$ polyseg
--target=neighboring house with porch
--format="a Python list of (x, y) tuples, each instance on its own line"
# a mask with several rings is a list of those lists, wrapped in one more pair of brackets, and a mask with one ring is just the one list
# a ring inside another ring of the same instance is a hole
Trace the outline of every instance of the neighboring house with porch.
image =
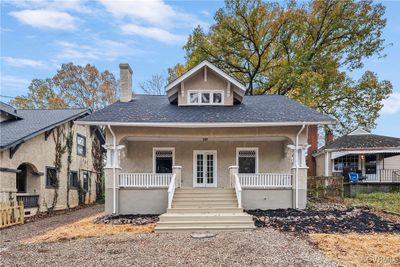
[(306, 208), (307, 175), (306, 156), (307, 147), (307, 130), (310, 125), (335, 124), (333, 119), (283, 96), (277, 95), (245, 96), (246, 87), (207, 61), (204, 61), (167, 85), (166, 96), (136, 95), (132, 93), (132, 71), (128, 64), (120, 64), (120, 101), (79, 120), (79, 125), (106, 126), (107, 167), (105, 172), (106, 180), (106, 213), (123, 214), (163, 214), (155, 231), (243, 228), (253, 227), (251, 216), (244, 214), (242, 209)]
[[(80, 202), (90, 203), (96, 201), (96, 173), (93, 167), (92, 145), (95, 138), (100, 144), (105, 140), (98, 128), (78, 125), (73, 122), (78, 119), (91, 114), (87, 109), (17, 109), (0, 101), (0, 111), (1, 115), (0, 132), (0, 202), (23, 201), (25, 207), (26, 215), (34, 215), (38, 211), (45, 211), (53, 205), (54, 195), (57, 189), (58, 197), (54, 209), (65, 209), (68, 205), (75, 208)], [(70, 130), (73, 135), (73, 144), (71, 156), (70, 173), (67, 172), (67, 151), (63, 154), (61, 159), (62, 165), (57, 188), (56, 184), (56, 171), (54, 163), (56, 154), (54, 137), (63, 135), (61, 144), (65, 145), (65, 138)], [(78, 190), (82, 190), (80, 201)]]
[(400, 183), (400, 138), (372, 134), (362, 129), (356, 129), (350, 133), (336, 139), (322, 147), (313, 155), (316, 160), (316, 168), (317, 176), (334, 176), (346, 174), (349, 171), (358, 172), (363, 179), (359, 182), (366, 183)]

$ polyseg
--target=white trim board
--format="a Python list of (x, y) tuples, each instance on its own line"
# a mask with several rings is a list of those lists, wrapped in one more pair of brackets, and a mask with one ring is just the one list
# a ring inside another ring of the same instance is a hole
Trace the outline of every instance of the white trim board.
[(132, 126), (155, 127), (161, 127), (184, 128), (204, 128), (227, 127), (234, 128), (247, 127), (270, 126), (292, 126), (315, 125), (331, 125), (336, 124), (336, 122), (330, 121), (304, 122), (216, 122), (203, 123), (201, 122), (197, 123), (185, 122), (117, 122), (95, 121), (76, 121), (75, 124), (86, 125), (101, 125), (108, 126), (106, 125), (115, 126)]
[(229, 75), (224, 72), (220, 69), (211, 63), (206, 60), (204, 60), (196, 66), (194, 67), (166, 86), (165, 88), (167, 92), (173, 88), (177, 85), (191, 76), (204, 67), (208, 67), (209, 68), (230, 82), (240, 89), (244, 92), (246, 91), (246, 87), (238, 81)]

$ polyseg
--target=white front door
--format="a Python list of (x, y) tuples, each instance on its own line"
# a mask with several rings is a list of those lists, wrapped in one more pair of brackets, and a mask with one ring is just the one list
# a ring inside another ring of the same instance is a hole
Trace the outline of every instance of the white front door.
[(217, 185), (216, 177), (217, 167), (216, 161), (217, 159), (217, 151), (194, 151), (194, 162), (193, 179), (194, 177), (193, 186), (196, 187), (216, 187)]

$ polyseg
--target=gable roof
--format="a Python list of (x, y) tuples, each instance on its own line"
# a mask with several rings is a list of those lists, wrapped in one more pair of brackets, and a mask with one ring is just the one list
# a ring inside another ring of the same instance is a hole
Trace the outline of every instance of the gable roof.
[(91, 113), (86, 109), (64, 109), (50, 110), (42, 109), (44, 110), (34, 109), (18, 109), (17, 112), (21, 119), (17, 120), (5, 121), (0, 123), (0, 150), (4, 150), (10, 147), (12, 147), (24, 142), (29, 139), (66, 122)]
[(17, 119), (21, 118), (17, 113), (17, 109), (16, 109), (13, 107), (12, 106), (0, 101), (0, 111), (6, 113), (11, 116)]
[(228, 81), (230, 82), (240, 89), (245, 92), (246, 91), (246, 87), (241, 83), (217, 67), (213, 64), (206, 60), (205, 60), (200, 63), (191, 69), (186, 72), (182, 75), (174, 80), (168, 84), (165, 88), (167, 92), (177, 85), (191, 76), (201, 69), (206, 66)]
[(215, 127), (220, 126), (225, 127), (230, 126), (235, 127), (252, 126), (282, 125), (321, 124), (333, 124), (337, 122), (330, 117), (320, 113), (286, 97), (287, 96), (273, 95), (245, 96), (242, 103), (238, 105), (228, 106), (179, 106), (170, 104), (166, 96), (135, 95), (135, 99), (129, 102), (116, 102), (99, 111), (93, 113), (79, 120), (78, 123), (82, 124), (97, 125), (120, 125), (155, 126), (186, 127), (205, 127), (210, 126)]
[(400, 138), (393, 137), (380, 135), (370, 134), (364, 130), (356, 129), (356, 130), (339, 138), (328, 144), (320, 148), (315, 155), (319, 154), (325, 151), (339, 151), (362, 150), (376, 150), (391, 149), (400, 150)]

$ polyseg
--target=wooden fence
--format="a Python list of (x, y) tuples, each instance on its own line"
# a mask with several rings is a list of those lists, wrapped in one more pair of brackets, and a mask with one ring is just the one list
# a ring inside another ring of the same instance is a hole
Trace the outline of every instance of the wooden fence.
[(24, 207), (23, 202), (14, 202), (10, 203), (0, 203), (0, 229), (3, 228), (8, 227), (13, 225), (22, 224), (24, 223)]
[(334, 176), (336, 177), (330, 176), (332, 177), (308, 177), (307, 186), (308, 190), (307, 190), (309, 198), (310, 197), (320, 198), (323, 197), (338, 197), (343, 198), (344, 189), (343, 188), (343, 177), (339, 176)]

